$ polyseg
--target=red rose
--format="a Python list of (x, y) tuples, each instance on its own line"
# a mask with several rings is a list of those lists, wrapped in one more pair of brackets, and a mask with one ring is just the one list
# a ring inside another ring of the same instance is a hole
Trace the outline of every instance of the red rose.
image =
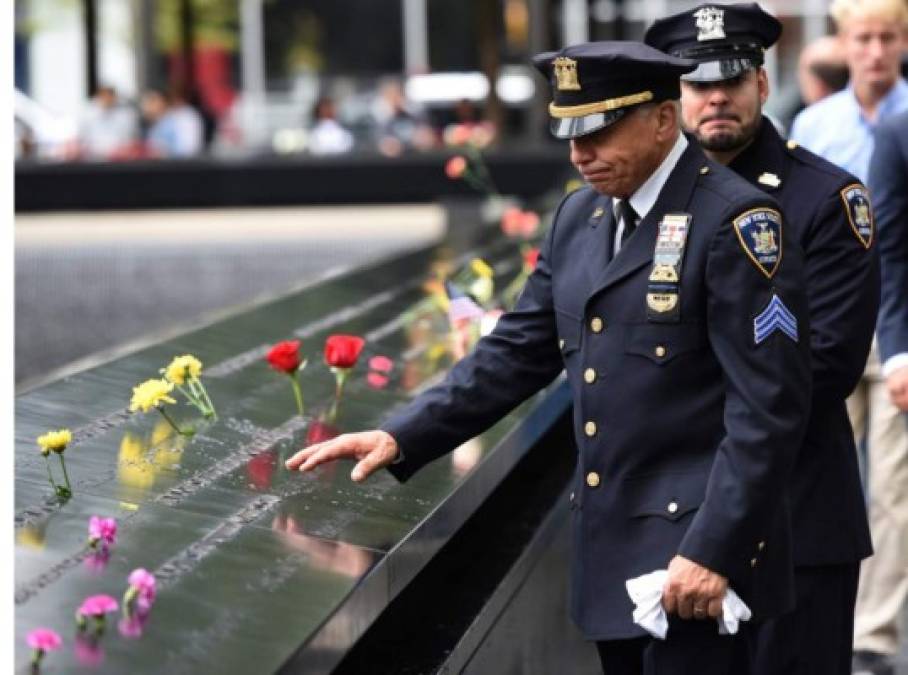
[(538, 260), (540, 252), (539, 248), (531, 248), (524, 253), (524, 264), (527, 268), (531, 270), (535, 270)]
[(299, 350), (301, 343), (298, 339), (280, 342), (274, 345), (267, 354), (266, 358), (271, 367), (276, 370), (287, 374), (292, 375), (297, 371), (301, 364)]
[(445, 171), (448, 177), (453, 180), (461, 178), (466, 171), (467, 167), (467, 161), (463, 156), (457, 155), (449, 159), (445, 166)]
[(332, 335), (327, 338), (325, 348), (325, 362), (331, 367), (343, 369), (349, 369), (355, 366), (358, 358), (366, 341), (361, 337), (349, 335)]

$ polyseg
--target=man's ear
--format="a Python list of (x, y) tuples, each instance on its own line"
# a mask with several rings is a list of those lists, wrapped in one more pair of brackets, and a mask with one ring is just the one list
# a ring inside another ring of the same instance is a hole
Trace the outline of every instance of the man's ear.
[(758, 89), (761, 105), (765, 104), (769, 95), (769, 85), (768, 76), (765, 68), (761, 67), (757, 71), (757, 81)]
[(676, 101), (670, 100), (659, 102), (656, 112), (657, 120), (657, 139), (662, 141), (674, 139), (680, 122), (679, 109), (680, 104)]

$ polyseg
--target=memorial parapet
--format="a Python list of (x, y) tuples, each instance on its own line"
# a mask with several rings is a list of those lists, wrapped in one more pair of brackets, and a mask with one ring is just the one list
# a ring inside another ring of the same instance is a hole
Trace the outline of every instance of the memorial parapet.
[[(294, 672), (328, 672), (486, 498), (528, 450), (569, 407), (569, 395), (561, 379), (523, 404), (490, 430), (425, 469), (403, 486), (383, 471), (360, 486), (350, 482), (348, 464), (333, 465), (307, 476), (283, 469), (284, 459), (309, 442), (341, 432), (373, 427), (392, 410), (442, 378), (462, 350), (464, 334), (452, 334), (447, 316), (425, 289), (441, 268), (465, 270), (476, 257), (493, 267), (496, 292), (506, 289), (524, 265), (517, 243), (490, 228), (454, 222), (448, 239), (436, 246), (328, 280), (167, 341), (17, 396), (15, 442), (15, 597), (17, 672), (28, 671), (27, 633), (40, 626), (52, 629), (63, 637), (63, 648), (46, 655), (41, 670), (48, 673), (269, 673), (291, 666)], [(193, 353), (205, 363), (203, 379), (217, 408), (218, 419), (208, 421), (184, 404), (168, 406), (177, 424), (196, 427), (193, 437), (178, 435), (159, 414), (130, 414), (126, 408), (132, 386), (157, 374), (174, 356)], [(109, 615), (103, 635), (77, 630), (74, 615), (84, 598), (100, 593), (122, 599), (130, 572), (141, 566), (156, 576), (158, 595), (144, 625), (120, 624), (122, 612)], [(299, 339), (310, 364), (299, 373), (306, 413), (298, 415), (286, 378), (268, 369), (264, 357), (271, 343), (290, 338)], [(364, 336), (366, 349), (338, 400), (333, 375), (322, 361), (322, 344), (333, 332)], [(55, 428), (69, 427), (74, 435), (64, 454), (73, 497), (55, 497), (35, 437)], [(117, 519), (118, 532), (107, 556), (86, 547), (87, 525), (92, 515)], [(368, 376), (367, 360), (379, 354), (395, 363), (387, 382)]]

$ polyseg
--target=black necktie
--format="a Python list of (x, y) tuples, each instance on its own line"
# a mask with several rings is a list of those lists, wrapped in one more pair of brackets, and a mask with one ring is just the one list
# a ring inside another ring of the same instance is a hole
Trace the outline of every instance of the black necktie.
[(623, 228), (620, 241), (621, 248), (623, 248), (626, 242), (636, 228), (638, 216), (628, 200), (624, 199), (618, 202), (618, 212), (620, 219), (623, 223)]

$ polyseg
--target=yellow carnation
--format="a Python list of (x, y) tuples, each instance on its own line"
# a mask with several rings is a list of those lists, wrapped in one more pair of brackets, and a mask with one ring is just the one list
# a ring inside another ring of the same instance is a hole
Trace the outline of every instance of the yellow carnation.
[(51, 431), (37, 438), (37, 442), (41, 449), (42, 454), (46, 456), (52, 451), (62, 453), (65, 449), (72, 439), (72, 432), (68, 429), (61, 429), (56, 431)]
[(494, 273), (493, 269), (483, 260), (479, 258), (474, 258), (471, 262), (471, 267), (474, 273), (482, 277), (490, 279), (493, 277)]
[(187, 377), (196, 378), (200, 377), (202, 370), (202, 363), (195, 357), (189, 354), (175, 357), (165, 370), (165, 378), (176, 385), (183, 385)]
[(129, 408), (133, 412), (141, 409), (144, 413), (165, 403), (176, 403), (175, 399), (167, 395), (173, 390), (174, 384), (163, 379), (150, 379), (133, 388), (133, 393)]

